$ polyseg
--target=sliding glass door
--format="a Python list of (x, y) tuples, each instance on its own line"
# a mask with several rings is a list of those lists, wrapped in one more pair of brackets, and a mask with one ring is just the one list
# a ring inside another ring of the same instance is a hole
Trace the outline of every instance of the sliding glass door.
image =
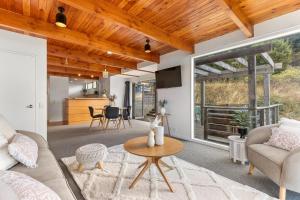
[(148, 115), (151, 115), (151, 113), (155, 113), (156, 97), (156, 91), (155, 82), (156, 81), (152, 80), (150, 81), (146, 81), (135, 83), (133, 86), (133, 114), (134, 118), (139, 119), (144, 118)]

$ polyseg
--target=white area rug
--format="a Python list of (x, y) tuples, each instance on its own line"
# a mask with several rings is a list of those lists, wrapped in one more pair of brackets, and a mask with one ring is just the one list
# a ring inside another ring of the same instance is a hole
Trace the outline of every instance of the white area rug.
[(78, 165), (74, 156), (72, 157), (62, 158), (62, 160), (70, 172), (81, 190), (82, 194), (86, 200), (203, 200), (273, 200), (275, 199), (255, 189), (228, 179), (209, 170), (189, 163), (174, 156), (163, 158), (165, 162), (174, 167), (174, 169), (170, 171), (166, 168), (163, 169), (175, 192), (171, 193), (155, 166), (151, 166), (142, 179), (141, 178), (134, 188), (130, 190), (128, 188), (131, 183), (138, 173), (137, 168), (141, 163), (145, 161), (145, 158), (133, 155), (125, 151), (122, 145), (120, 145), (109, 148), (109, 153), (105, 161), (105, 172), (99, 169), (87, 170), (80, 174), (76, 169)]

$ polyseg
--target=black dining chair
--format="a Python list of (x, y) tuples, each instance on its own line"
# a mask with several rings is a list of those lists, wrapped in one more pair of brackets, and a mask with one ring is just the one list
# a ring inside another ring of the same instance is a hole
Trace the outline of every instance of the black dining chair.
[(94, 108), (91, 106), (88, 107), (90, 115), (90, 116), (92, 119), (91, 124), (90, 122), (90, 127), (88, 128), (91, 128), (93, 124), (94, 121), (99, 120), (99, 127), (101, 123), (101, 126), (104, 126), (104, 122), (103, 121), (104, 115), (102, 114), (94, 114)]
[(113, 121), (117, 127), (118, 129), (120, 126), (120, 122), (119, 109), (118, 107), (114, 107), (108, 106), (107, 108), (106, 106), (105, 112), (106, 124), (105, 129), (107, 129), (109, 125), (110, 122)]

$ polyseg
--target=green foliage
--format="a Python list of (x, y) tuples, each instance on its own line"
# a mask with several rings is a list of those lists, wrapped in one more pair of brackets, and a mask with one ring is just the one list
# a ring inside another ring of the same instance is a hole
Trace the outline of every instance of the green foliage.
[[(283, 69), (286, 69), (291, 62), (292, 60), (292, 54), (293, 50), (292, 45), (287, 39), (276, 39), (271, 42), (272, 46), (272, 50), (269, 54), (275, 63), (282, 63), (283, 65)], [(257, 64), (260, 65), (266, 64), (266, 62), (262, 56), (258, 55), (257, 58)]]
[(233, 122), (234, 124), (240, 126), (238, 127), (247, 128), (250, 126), (250, 116), (248, 111), (237, 111), (233, 116)]

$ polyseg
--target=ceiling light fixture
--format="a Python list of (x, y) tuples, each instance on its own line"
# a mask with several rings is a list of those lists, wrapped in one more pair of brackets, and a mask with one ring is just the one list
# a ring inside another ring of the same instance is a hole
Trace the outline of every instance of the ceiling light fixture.
[(111, 51), (107, 51), (108, 56), (109, 55), (112, 55), (112, 52)]
[(66, 27), (66, 21), (67, 21), (66, 17), (64, 13), (65, 9), (62, 7), (58, 7), (58, 11), (56, 15), (56, 26), (64, 28)]
[(80, 77), (81, 75), (79, 72), (78, 76)]
[(149, 43), (150, 43), (150, 40), (148, 39), (146, 39), (146, 43), (144, 47), (145, 54), (146, 53), (150, 53), (151, 51), (151, 47)]
[(65, 63), (63, 64), (68, 65), (68, 58), (66, 56), (65, 61)]
[(102, 73), (103, 78), (108, 78), (109, 74), (105, 66), (105, 69)]
[(94, 75), (91, 75), (91, 78), (94, 78)]

